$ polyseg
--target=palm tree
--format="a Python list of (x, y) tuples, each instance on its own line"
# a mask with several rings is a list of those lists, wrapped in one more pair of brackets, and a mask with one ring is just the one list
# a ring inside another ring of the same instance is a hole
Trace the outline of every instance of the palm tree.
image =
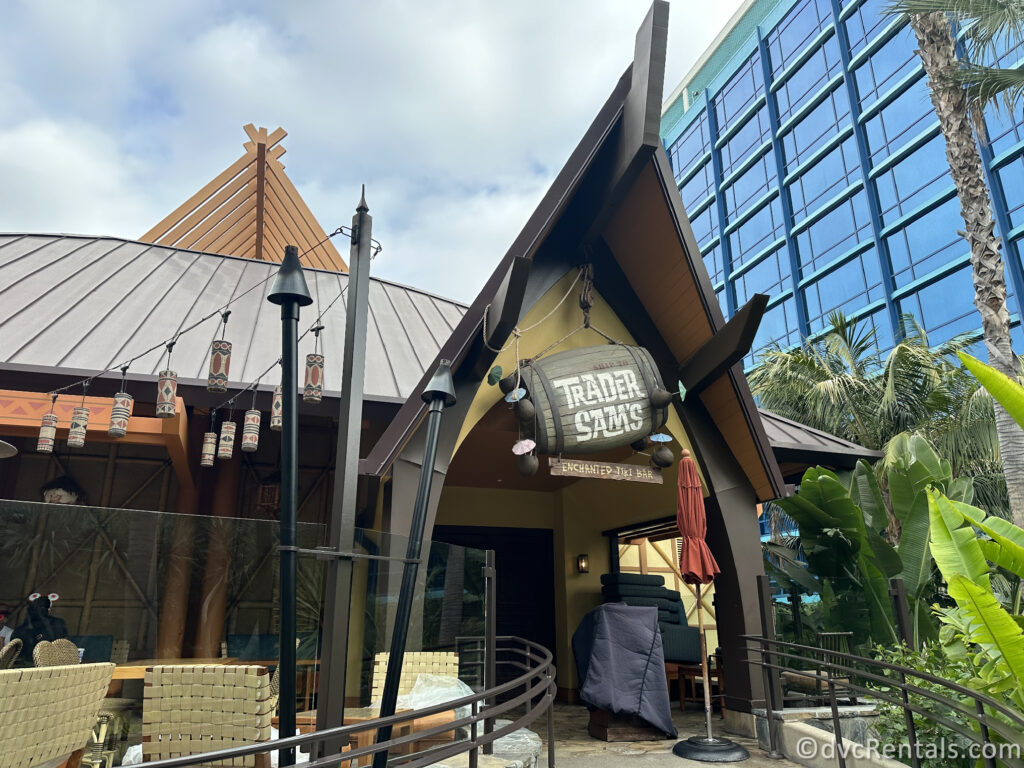
[(760, 405), (778, 414), (886, 453), (882, 468), (897, 460), (909, 434), (923, 435), (951, 465), (954, 476), (970, 475), (976, 478), (977, 501), (992, 513), (1006, 514), (1006, 490), (1002, 478), (992, 399), (973, 377), (959, 365), (955, 353), (971, 345), (973, 338), (965, 334), (933, 347), (924, 329), (909, 314), (901, 317), (901, 341), (883, 358), (877, 349), (874, 330), (835, 311), (829, 318), (830, 326), (823, 335), (791, 351), (772, 347), (760, 354), (757, 367), (747, 377)]
[[(1008, 108), (1024, 91), (1024, 72), (989, 67), (998, 43), (1022, 38), (1024, 31), (1024, 4), (1019, 0), (898, 0), (889, 9), (891, 13), (906, 14), (919, 45), (918, 52), (929, 81), (931, 98), (946, 144), (947, 158), (960, 202), (965, 229), (962, 233), (970, 245), (976, 306), (982, 318), (982, 332), (991, 366), (1014, 379), (1020, 375), (1020, 364), (1011, 346), (1003, 263), (1000, 254), (1000, 238), (995, 235), (991, 204), (973, 128), (981, 123), (982, 109), (1001, 95)], [(1000, 405), (995, 405), (995, 420), (1010, 509), (1015, 523), (1024, 527), (1024, 433)], [(951, 21), (964, 31), (966, 62), (959, 61)]]

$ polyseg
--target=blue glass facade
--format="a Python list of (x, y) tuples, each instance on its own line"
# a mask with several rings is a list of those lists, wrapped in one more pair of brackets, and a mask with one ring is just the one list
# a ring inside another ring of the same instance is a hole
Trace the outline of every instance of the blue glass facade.
[[(754, 349), (774, 343), (787, 348), (822, 330), (832, 309), (872, 323), (883, 349), (893, 345), (901, 312), (914, 313), (935, 344), (963, 331), (979, 331), (966, 242), (957, 234), (963, 227), (941, 137), (911, 29), (882, 13), (887, 0), (758, 0), (683, 84), (664, 113), (662, 136), (700, 251), (724, 313), (729, 317), (756, 291), (772, 297)], [(1019, 327), (1024, 276), (1020, 261), (1024, 237), (1024, 115), (987, 115), (988, 144), (982, 145), (999, 233), (1003, 233), (1009, 311)], [(1000, 54), (1000, 65), (1012, 66), (1024, 59), (1024, 44)]]

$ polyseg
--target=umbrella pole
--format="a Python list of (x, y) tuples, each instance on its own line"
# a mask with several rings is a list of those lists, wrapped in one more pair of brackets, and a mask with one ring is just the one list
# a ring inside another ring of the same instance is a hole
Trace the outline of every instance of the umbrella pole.
[(701, 591), (701, 586), (698, 582), (696, 586), (697, 611), (700, 643), (704, 696), (704, 701), (707, 736), (708, 741), (713, 740), (712, 727), (710, 683), (705, 631), (702, 608)]

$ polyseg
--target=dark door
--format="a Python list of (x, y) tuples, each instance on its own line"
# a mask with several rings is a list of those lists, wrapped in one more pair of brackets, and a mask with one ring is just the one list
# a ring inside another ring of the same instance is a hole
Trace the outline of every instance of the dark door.
[(547, 529), (492, 527), (442, 526), (434, 527), (433, 540), (476, 549), (491, 549), (495, 551), (497, 606), (497, 634), (519, 636), (540, 644), (554, 653), (555, 638), (554, 617), (554, 585), (553, 532)]

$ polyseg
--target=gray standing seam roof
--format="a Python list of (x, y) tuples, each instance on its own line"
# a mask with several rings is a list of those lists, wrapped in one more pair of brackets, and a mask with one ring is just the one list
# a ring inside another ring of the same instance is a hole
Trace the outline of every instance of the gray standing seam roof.
[(798, 451), (873, 459), (881, 458), (884, 454), (879, 451), (869, 449), (821, 430), (816, 429), (760, 408), (759, 410), (766, 433), (774, 452), (785, 449)]
[[(266, 300), (279, 264), (173, 248), (117, 238), (67, 235), (0, 234), (0, 363), (90, 373), (106, 370), (161, 342), (233, 299), (225, 338), (233, 344), (230, 371), (231, 387), (250, 383), (280, 357), (280, 310)], [(406, 399), (467, 309), (464, 305), (397, 284), (375, 279), (371, 283), (364, 385), (367, 399)], [(308, 268), (304, 271), (314, 302), (300, 316), (300, 335), (323, 311), (321, 345), (325, 359), (325, 392), (337, 393), (340, 388), (346, 318), (344, 290), (348, 275)], [(182, 381), (207, 379), (210, 343), (221, 333), (217, 314), (183, 336), (174, 347), (171, 366)], [(130, 373), (155, 375), (166, 366), (163, 346), (132, 363)], [(300, 360), (314, 349), (313, 333), (300, 341)], [(263, 384), (277, 384), (278, 374), (272, 370)]]

